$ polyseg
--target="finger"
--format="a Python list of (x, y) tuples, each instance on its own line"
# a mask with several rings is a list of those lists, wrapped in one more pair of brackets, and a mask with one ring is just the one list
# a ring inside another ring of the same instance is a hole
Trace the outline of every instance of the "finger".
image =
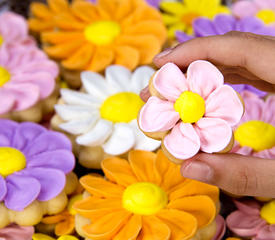
[(171, 62), (176, 63), (181, 69), (186, 69), (190, 63), (196, 60), (207, 60), (216, 65), (221, 65), (245, 68), (254, 75), (271, 83), (275, 84), (275, 74), (273, 70), (275, 67), (275, 41), (271, 39), (262, 36), (249, 33), (231, 32), (230, 33), (223, 35), (212, 36), (200, 38), (196, 38), (181, 44), (170, 50), (155, 57), (154, 62), (159, 68), (166, 63)]
[(193, 158), (184, 162), (181, 170), (184, 177), (193, 179), (214, 185), (215, 185), (224, 190), (233, 194), (246, 196), (275, 197), (275, 160), (257, 158), (235, 154), (212, 154), (200, 153)]
[(147, 102), (151, 95), (150, 94), (149, 87), (148, 86), (146, 87), (142, 90), (141, 89), (140, 95), (141, 99), (145, 102)]

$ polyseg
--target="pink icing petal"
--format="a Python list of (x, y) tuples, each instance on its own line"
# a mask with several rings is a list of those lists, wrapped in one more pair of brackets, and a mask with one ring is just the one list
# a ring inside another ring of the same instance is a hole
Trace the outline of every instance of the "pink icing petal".
[(145, 132), (152, 132), (165, 131), (170, 129), (174, 127), (177, 122), (180, 118), (178, 113), (174, 110), (174, 104), (171, 102), (162, 100), (154, 96), (152, 96), (143, 107), (140, 112), (139, 119), (139, 125), (141, 129)]
[(15, 41), (21, 41), (25, 39), (28, 35), (28, 26), (26, 20), (21, 16), (17, 14), (15, 14), (11, 12), (6, 12), (0, 15), (0, 33), (3, 37), (5, 42), (7, 41), (9, 43)]
[(228, 123), (221, 119), (209, 118), (201, 118), (194, 126), (194, 128), (198, 135), (200, 139), (201, 146), (201, 150), (208, 153), (218, 152), (221, 151), (226, 148), (226, 146), (230, 143), (232, 135), (232, 130)]
[(260, 229), (262, 229), (266, 224), (265, 220), (261, 219), (260, 216), (250, 215), (240, 211), (235, 211), (229, 215), (226, 220), (226, 221), (228, 228), (236, 234), (243, 237), (252, 237), (256, 235)]
[(247, 156), (251, 155), (252, 151), (253, 151), (252, 148), (248, 147), (240, 147), (239, 145), (239, 148), (234, 148), (230, 151), (233, 153), (235, 153)]
[(0, 88), (0, 97), (1, 101), (0, 106), (0, 115), (5, 114), (11, 111), (13, 108), (15, 104), (15, 99), (11, 92), (7, 91), (3, 88)]
[(252, 239), (255, 240), (274, 240), (275, 238), (275, 225), (267, 225), (265, 226), (261, 229), (259, 231), (255, 238)]
[(24, 83), (10, 84), (10, 82), (5, 85), (5, 91), (9, 92), (10, 93), (14, 96), (16, 103), (14, 109), (16, 111), (18, 111), (26, 109), (32, 106), (39, 100), (40, 96), (40, 94), (39, 87), (32, 84), (26, 83)]
[(153, 79), (153, 83), (156, 90), (164, 97), (168, 100), (172, 101), (176, 101), (176, 99), (180, 96), (182, 92), (188, 90), (185, 77), (181, 70), (175, 64), (171, 63), (167, 63), (156, 73)]
[(201, 60), (199, 60), (191, 63), (188, 68), (187, 73), (187, 81), (189, 88), (190, 91), (197, 93), (201, 96), (206, 100), (208, 97), (214, 90), (223, 85), (224, 81), (224, 79), (222, 74), (214, 65), (209, 62)]
[(257, 8), (264, 9), (273, 9), (275, 8), (275, 4), (274, 0), (254, 0), (255, 4), (259, 7)]
[(260, 212), (260, 208), (261, 208), (260, 204), (256, 201), (254, 200), (250, 200), (240, 201), (234, 200), (234, 204), (236, 205), (237, 209), (248, 215), (250, 215), (259, 216)]
[(275, 126), (275, 96), (273, 95), (272, 95), (267, 98), (263, 107), (263, 109), (262, 120)]
[(178, 123), (172, 130), (171, 133), (167, 135), (164, 139), (163, 143), (166, 149), (175, 157), (179, 159), (187, 159), (193, 157), (199, 151), (200, 147), (200, 141), (199, 137), (191, 124), (180, 122), (182, 123)]
[(220, 215), (217, 215), (216, 220), (216, 233), (214, 237), (213, 236), (212, 240), (220, 240), (222, 239), (224, 235), (226, 230), (226, 226), (224, 218)]
[(32, 226), (25, 227), (14, 224), (12, 224), (4, 228), (0, 229), (0, 240), (13, 240), (17, 239), (24, 240), (31, 240), (34, 233), (34, 227)]
[(259, 152), (254, 152), (253, 155), (255, 157), (263, 158), (268, 159), (275, 159), (275, 147), (272, 147), (274, 148), (264, 150)]
[(240, 93), (240, 94), (243, 99), (252, 98), (259, 99), (259, 96), (256, 94), (250, 91), (246, 90), (245, 90)]
[(3, 67), (7, 66), (9, 61), (10, 61), (11, 55), (9, 51), (8, 52), (8, 48), (7, 45), (2, 45), (0, 48), (0, 66), (4, 66)]
[(254, 16), (257, 12), (259, 10), (257, 6), (253, 1), (247, 0), (243, 0), (235, 3), (232, 7), (232, 11), (234, 15), (240, 18), (242, 18), (250, 16)]
[(230, 86), (225, 85), (220, 87), (213, 92), (212, 92), (208, 98), (205, 103), (205, 116), (209, 118), (217, 118), (225, 120), (230, 126), (233, 126), (237, 124), (240, 120), (243, 114), (244, 108), (243, 110), (243, 105), (237, 94)]

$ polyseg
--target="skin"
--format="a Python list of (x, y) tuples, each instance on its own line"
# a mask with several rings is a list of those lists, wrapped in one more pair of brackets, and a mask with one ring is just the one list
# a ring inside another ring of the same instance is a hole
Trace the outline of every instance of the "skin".
[[(233, 83), (243, 83), (252, 85), (262, 90), (270, 92), (274, 92), (275, 88), (275, 38), (247, 33), (235, 32), (230, 32), (224, 35), (214, 36), (194, 39), (179, 45), (174, 48), (161, 53), (155, 57), (154, 62), (158, 68), (169, 62), (176, 63), (184, 72), (190, 63), (196, 60), (208, 60), (217, 66), (223, 74), (226, 82)], [(235, 154), (215, 154), (199, 153), (191, 159), (186, 160), (182, 165), (181, 172), (184, 177), (197, 180), (214, 185), (232, 194), (237, 195), (268, 197), (275, 198), (275, 159), (263, 159)], [(141, 93), (142, 98), (146, 101), (149, 97), (148, 89), (144, 89)]]

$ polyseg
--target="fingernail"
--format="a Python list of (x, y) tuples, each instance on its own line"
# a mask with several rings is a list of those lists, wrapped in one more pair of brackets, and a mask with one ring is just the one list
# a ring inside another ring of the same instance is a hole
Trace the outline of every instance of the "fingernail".
[(156, 58), (160, 58), (165, 56), (171, 52), (172, 50), (172, 48), (168, 48), (166, 49), (162, 52), (156, 55), (155, 58), (156, 60)]
[(208, 165), (202, 162), (196, 161), (190, 161), (182, 166), (181, 172), (184, 177), (200, 181), (205, 182), (211, 182), (211, 181), (213, 178), (214, 172), (212, 168)]

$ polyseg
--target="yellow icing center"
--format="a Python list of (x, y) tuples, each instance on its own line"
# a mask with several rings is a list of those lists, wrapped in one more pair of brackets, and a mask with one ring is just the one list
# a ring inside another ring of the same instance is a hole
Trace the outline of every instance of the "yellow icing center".
[[(33, 235), (32, 238), (34, 240), (55, 240), (55, 239), (51, 237), (44, 234), (37, 233)], [(77, 240), (79, 239), (75, 237), (70, 235), (64, 235), (60, 237), (56, 240)]]
[(97, 21), (87, 26), (84, 31), (85, 38), (89, 41), (97, 45), (107, 45), (113, 42), (118, 35), (120, 34), (121, 30), (120, 26), (117, 22), (113, 21)]
[(0, 175), (4, 177), (5, 177), (16, 172), (21, 170), (25, 168), (26, 164), (26, 159), (23, 153), (20, 151), (14, 148), (8, 147), (0, 147)]
[(7, 69), (1, 66), (0, 67), (0, 87), (1, 87), (10, 80), (11, 77), (10, 74)]
[(4, 39), (0, 33), (0, 46), (3, 44), (4, 40)]
[(268, 222), (270, 224), (275, 224), (275, 200), (272, 201), (266, 204), (261, 208), (260, 213), (261, 218), (262, 218)]
[(67, 208), (70, 214), (72, 215), (76, 215), (77, 213), (73, 207), (73, 206), (75, 203), (76, 202), (82, 200), (83, 198), (82, 194), (78, 194), (80, 195), (76, 195), (72, 197), (69, 201)]
[(138, 114), (139, 111), (144, 104), (144, 103), (141, 99), (138, 94), (133, 93), (129, 92), (123, 92), (112, 95), (105, 100), (101, 106), (100, 111), (101, 117), (107, 120), (114, 122), (129, 122), (137, 118)]
[(145, 215), (151, 215), (155, 214), (166, 206), (168, 201), (167, 194), (158, 186), (152, 183), (146, 182), (140, 182), (131, 185), (127, 187), (123, 194), (123, 200), (122, 198), (123, 206), (123, 207), (127, 210), (136, 214)]
[(261, 151), (267, 149), (269, 149), (275, 146), (275, 127), (272, 125), (268, 123), (261, 121), (255, 120), (251, 120), (240, 125), (236, 130), (234, 134), (236, 139), (242, 147), (246, 146), (251, 148), (255, 151)]
[(269, 9), (265, 9), (261, 10), (255, 15), (259, 18), (266, 24), (274, 23), (275, 21), (275, 12), (273, 10)]
[(205, 102), (203, 98), (198, 94), (190, 91), (184, 91), (176, 101), (174, 105), (175, 111), (177, 111), (180, 115), (181, 120), (185, 123), (194, 123), (198, 121), (198, 120), (202, 118), (205, 112)]
[(181, 17), (182, 23), (183, 21), (186, 25), (191, 26), (192, 26), (193, 21), (197, 18), (201, 16), (200, 15), (196, 13), (191, 12), (186, 14), (185, 14)]

